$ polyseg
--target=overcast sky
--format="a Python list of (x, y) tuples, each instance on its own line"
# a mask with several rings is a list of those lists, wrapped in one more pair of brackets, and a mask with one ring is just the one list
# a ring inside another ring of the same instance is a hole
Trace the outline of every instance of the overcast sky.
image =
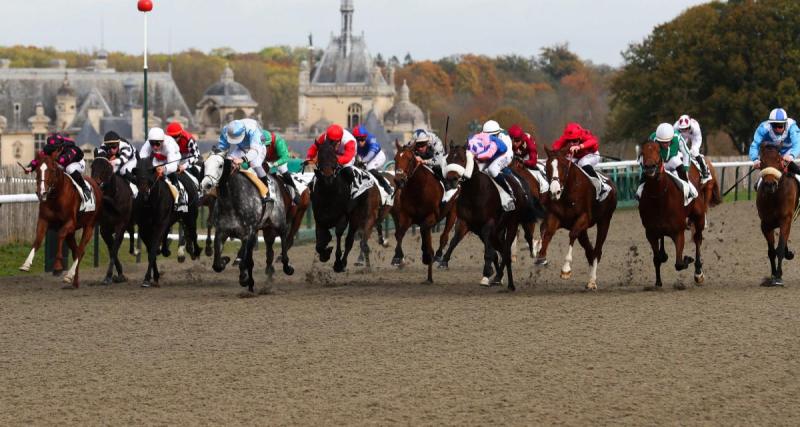
[[(694, 0), (355, 0), (354, 29), (356, 33), (364, 32), (371, 53), (402, 57), (409, 51), (415, 59), (436, 59), (453, 54), (472, 53), (494, 55), (514, 53), (527, 56), (538, 53), (540, 47), (568, 41), (572, 50), (592, 62), (619, 65), (622, 61), (620, 53), (632, 42), (639, 42), (658, 24), (671, 20), (688, 7), (705, 2)], [(256, 51), (271, 45), (305, 45), (310, 31), (317, 46), (326, 46), (332, 32), (340, 32), (339, 0), (153, 0), (155, 7), (149, 18), (151, 52), (176, 52), (190, 48), (206, 51), (216, 47), (229, 46), (240, 52)], [(142, 44), (142, 16), (136, 9), (136, 0), (4, 0), (0, 22), (0, 45), (52, 46), (62, 50), (90, 51), (99, 47), (103, 38), (106, 50), (140, 53)]]

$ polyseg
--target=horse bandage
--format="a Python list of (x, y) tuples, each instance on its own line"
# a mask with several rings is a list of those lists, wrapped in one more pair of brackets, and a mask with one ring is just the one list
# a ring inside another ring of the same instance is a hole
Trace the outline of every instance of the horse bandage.
[(782, 176), (782, 172), (777, 169), (773, 167), (767, 167), (763, 169), (762, 169), (760, 173), (761, 178), (763, 178), (767, 176), (772, 176), (776, 178), (776, 179), (780, 179)]
[(269, 194), (269, 190), (267, 186), (262, 182), (254, 171), (250, 169), (245, 170), (240, 168), (239, 172), (241, 173), (251, 181), (255, 185), (258, 190), (261, 197), (264, 198)]

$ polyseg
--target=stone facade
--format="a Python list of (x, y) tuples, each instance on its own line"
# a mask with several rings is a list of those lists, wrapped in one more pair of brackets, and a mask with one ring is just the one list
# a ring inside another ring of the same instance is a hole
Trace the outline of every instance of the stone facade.
[[(256, 113), (257, 103), (253, 99), (248, 89), (234, 80), (234, 71), (227, 65), (219, 81), (211, 86), (206, 90), (202, 99), (198, 102), (194, 120), (199, 124), (201, 136), (207, 138), (218, 138), (221, 127), (232, 120), (246, 118), (251, 118), (260, 121), (260, 117)], [(175, 112), (180, 114), (180, 109)]]

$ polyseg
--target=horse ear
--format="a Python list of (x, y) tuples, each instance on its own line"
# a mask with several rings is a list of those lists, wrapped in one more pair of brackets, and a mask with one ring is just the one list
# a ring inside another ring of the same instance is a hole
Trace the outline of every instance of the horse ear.
[(395, 146), (397, 151), (401, 151), (402, 150), (402, 146), (397, 138), (395, 140)]
[(545, 146), (544, 149), (547, 156), (549, 158), (553, 157), (553, 153), (555, 153), (549, 147)]

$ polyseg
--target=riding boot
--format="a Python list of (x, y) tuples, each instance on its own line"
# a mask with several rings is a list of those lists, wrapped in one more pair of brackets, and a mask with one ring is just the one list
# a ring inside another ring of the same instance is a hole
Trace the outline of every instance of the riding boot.
[(676, 167), (676, 172), (679, 178), (684, 181), (688, 183), (689, 182), (686, 167), (682, 165), (677, 168)]
[(709, 175), (709, 173), (706, 165), (702, 155), (695, 156), (695, 160), (699, 166), (700, 171), (701, 173), (701, 177), (702, 179), (706, 179)]
[(70, 175), (73, 179), (77, 183), (83, 188), (84, 196), (84, 200), (90, 200), (92, 191), (88, 184), (87, 184), (80, 171), (73, 171)]
[(378, 182), (388, 195), (392, 194), (394, 190), (392, 188), (380, 173), (379, 171), (375, 170), (370, 170), (369, 172), (371, 173), (376, 180)]
[(599, 177), (597, 174), (597, 173), (594, 168), (590, 165), (584, 165), (582, 168), (589, 176), (594, 178), (599, 179)]
[(793, 161), (787, 163), (787, 170), (790, 174), (795, 175), (800, 175), (800, 166), (799, 166)]
[(494, 181), (512, 198), (513, 201), (515, 198), (514, 193), (505, 176), (501, 173), (494, 177), (493, 176)]
[(267, 185), (267, 192), (266, 196), (262, 199), (262, 203), (274, 202), (275, 200), (272, 196), (271, 192), (269, 191), (270, 185), (269, 179), (269, 175), (265, 175), (264, 177), (259, 178), (266, 187)]
[(295, 205), (299, 205), (300, 197), (299, 191), (295, 185), (294, 181), (292, 178), (291, 173), (287, 171), (281, 174), (285, 185), (290, 186), (293, 190), (293, 202)]
[(445, 180), (441, 166), (437, 165), (433, 165), (431, 169), (436, 177), (438, 179), (442, 182), (445, 182)]

